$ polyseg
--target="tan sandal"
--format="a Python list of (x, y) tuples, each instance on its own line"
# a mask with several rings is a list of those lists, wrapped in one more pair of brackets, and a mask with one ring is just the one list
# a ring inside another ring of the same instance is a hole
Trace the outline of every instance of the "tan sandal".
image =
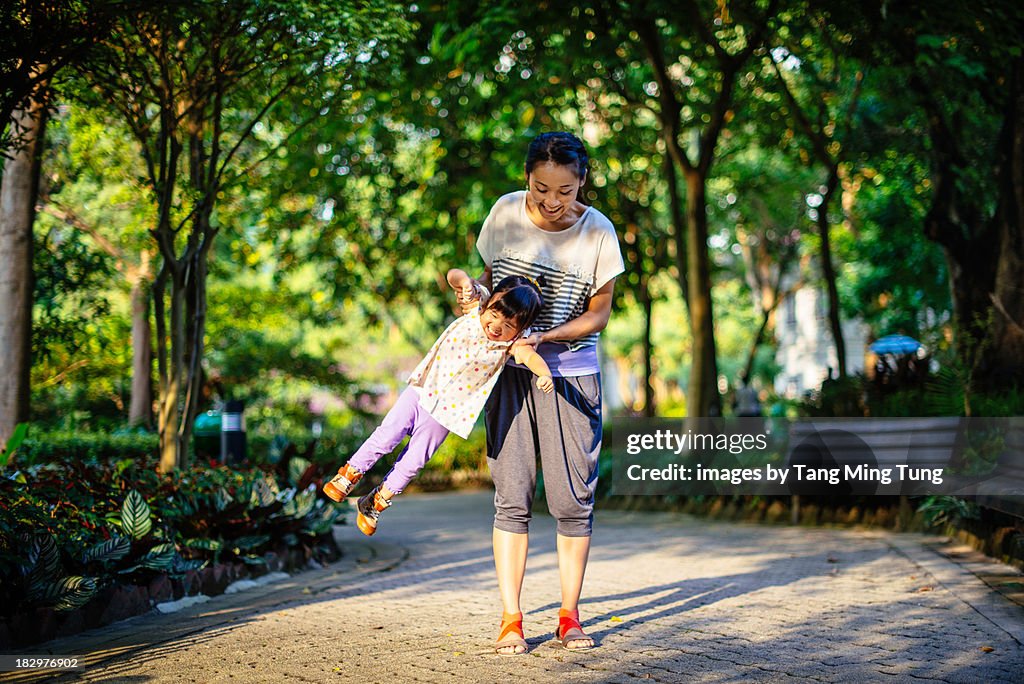
[[(562, 647), (568, 650), (582, 650), (593, 648), (595, 644), (592, 638), (585, 634), (579, 621), (579, 610), (573, 610), (559, 609), (559, 623), (556, 632), (556, 638), (560, 640)], [(591, 641), (588, 645), (570, 647), (568, 644), (575, 641)]]
[[(498, 655), (511, 656), (527, 654), (528, 645), (524, 637), (522, 626), (523, 613), (506, 613), (504, 611), (498, 639), (495, 643), (495, 651)], [(513, 648), (512, 652), (501, 652), (502, 649), (506, 649)]]

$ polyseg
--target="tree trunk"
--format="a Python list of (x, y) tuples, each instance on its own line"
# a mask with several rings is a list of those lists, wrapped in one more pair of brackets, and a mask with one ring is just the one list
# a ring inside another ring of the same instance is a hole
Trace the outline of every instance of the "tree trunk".
[(710, 262), (707, 246), (708, 233), (706, 211), (706, 177), (696, 169), (686, 172), (687, 190), (687, 243), (689, 300), (693, 357), (687, 396), (687, 414), (692, 417), (721, 416), (721, 399), (717, 386), (717, 363), (714, 336), (710, 268)]
[(839, 301), (836, 280), (836, 274), (832, 258), (830, 235), (830, 225), (828, 217), (828, 207), (838, 186), (838, 165), (833, 165), (830, 169), (826, 192), (824, 193), (822, 203), (817, 209), (818, 214), (817, 221), (821, 241), (820, 252), (823, 276), (825, 282), (829, 307), (828, 316), (831, 333), (836, 350), (839, 378), (845, 378), (847, 374), (845, 343), (840, 322)]
[(129, 414), (129, 425), (139, 425), (149, 428), (152, 424), (152, 332), (150, 322), (150, 298), (149, 285), (144, 274), (148, 274), (148, 253), (143, 251), (141, 257), (143, 263), (138, 276), (132, 283), (130, 297), (132, 317), (132, 346), (133, 354), (131, 396)]
[(28, 420), (30, 400), (32, 298), (34, 283), (32, 267), (32, 233), (38, 189), (47, 114), (44, 99), (32, 101), (28, 109), (16, 111), (12, 118), (14, 125), (24, 131), (24, 145), (14, 153), (4, 166), (0, 191), (0, 444), (4, 444), (17, 424)]
[(644, 328), (642, 344), (644, 364), (643, 378), (644, 388), (644, 408), (643, 415), (648, 418), (653, 418), (655, 414), (655, 393), (652, 381), (653, 374), (652, 361), (653, 350), (652, 335), (653, 302), (649, 289), (649, 280), (648, 276), (641, 276), (640, 294), (644, 315)]
[(689, 313), (689, 287), (687, 275), (687, 234), (683, 203), (679, 191), (676, 167), (671, 156), (666, 153), (664, 161), (665, 178), (669, 196), (669, 204), (672, 228), (672, 239), (675, 246), (675, 263), (677, 271), (677, 279), (684, 302)]
[(997, 178), (1000, 189), (1000, 199), (995, 218), (999, 246), (991, 302), (994, 309), (989, 341), (975, 369), (980, 386), (996, 389), (1010, 387), (1024, 377), (1024, 57), (1014, 61), (1006, 114), (1000, 144), (1002, 156), (997, 166)]
[[(178, 273), (161, 273), (154, 286), (155, 294), (154, 301), (158, 332), (158, 349), (160, 365), (160, 387), (158, 407), (158, 427), (160, 447), (159, 471), (164, 474), (182, 466), (185, 459), (185, 447), (179, 434), (182, 420), (180, 410), (184, 403), (183, 396), (185, 381), (185, 345), (186, 339), (183, 306), (185, 288), (180, 270)], [(169, 312), (164, 298), (169, 295)]]

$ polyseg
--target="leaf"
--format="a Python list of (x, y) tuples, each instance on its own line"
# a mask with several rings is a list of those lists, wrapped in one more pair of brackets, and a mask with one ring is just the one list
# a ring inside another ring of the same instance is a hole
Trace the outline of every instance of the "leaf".
[(988, 646), (982, 646), (978, 649), (986, 653), (990, 653), (996, 650), (992, 647)]
[(316, 502), (316, 496), (315, 491), (311, 492), (305, 492), (296, 496), (294, 500), (295, 504), (295, 510), (293, 514), (296, 519), (301, 519), (310, 514)]
[(174, 573), (181, 574), (191, 571), (199, 570), (205, 567), (209, 561), (200, 559), (193, 559), (185, 560), (176, 555), (172, 566), (172, 570)]
[(244, 551), (249, 551), (264, 545), (270, 541), (270, 535), (250, 535), (237, 538), (229, 546), (237, 553)]
[(13, 461), (13, 457), (15, 452), (24, 440), (28, 430), (29, 424), (24, 422), (16, 425), (4, 448), (0, 453), (0, 467), (4, 467)]
[(123, 531), (133, 539), (138, 540), (146, 536), (152, 528), (150, 508), (141, 495), (137, 491), (131, 490), (126, 497), (121, 512), (121, 523)]
[(169, 570), (172, 566), (174, 562), (176, 554), (174, 545), (169, 543), (155, 546), (142, 558), (140, 563), (142, 567), (158, 570)]
[(258, 479), (253, 484), (250, 502), (253, 507), (258, 508), (265, 508), (275, 503), (276, 499), (275, 494), (268, 485), (265, 479)]
[(83, 555), (83, 564), (92, 561), (108, 562), (118, 560), (127, 555), (131, 547), (131, 542), (127, 537), (116, 536), (109, 540), (95, 545), (86, 550)]
[(30, 583), (45, 584), (56, 580), (60, 569), (60, 562), (59, 553), (53, 536), (48, 532), (40, 532), (33, 535), (31, 545), (28, 556), (29, 564), (25, 572), (29, 577)]
[(249, 565), (266, 565), (267, 562), (266, 559), (260, 556), (250, 555), (240, 556), (240, 558), (243, 562)]
[(288, 475), (290, 483), (294, 486), (297, 486), (303, 475), (309, 467), (311, 465), (309, 460), (296, 456), (289, 461), (288, 468)]
[(70, 576), (63, 579), (56, 585), (59, 597), (54, 609), (64, 611), (80, 608), (90, 601), (96, 593), (97, 587), (95, 578), (89, 578), (78, 576)]
[(218, 512), (225, 510), (229, 505), (233, 503), (233, 499), (229, 492), (224, 488), (222, 487), (217, 490), (215, 497), (215, 507)]
[(219, 540), (200, 538), (195, 538), (182, 541), (183, 546), (188, 548), (205, 550), (210, 551), (216, 551), (222, 548), (222, 544)]

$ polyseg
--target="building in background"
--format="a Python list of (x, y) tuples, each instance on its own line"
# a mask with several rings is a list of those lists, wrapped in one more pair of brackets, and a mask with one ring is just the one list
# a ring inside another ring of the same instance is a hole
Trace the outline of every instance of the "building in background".
[[(817, 390), (832, 371), (834, 377), (838, 375), (838, 359), (829, 324), (827, 294), (821, 289), (805, 286), (786, 298), (779, 307), (775, 330), (777, 346), (776, 362), (781, 368), (775, 379), (775, 393), (788, 398), (798, 398), (810, 391)], [(866, 373), (866, 353), (870, 329), (859, 319), (841, 321), (846, 351), (846, 367), (849, 374)]]

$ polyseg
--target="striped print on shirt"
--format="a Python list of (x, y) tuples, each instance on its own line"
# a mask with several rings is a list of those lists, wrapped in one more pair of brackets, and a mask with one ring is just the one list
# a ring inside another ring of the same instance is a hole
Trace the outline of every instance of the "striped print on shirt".
[[(592, 284), (575, 274), (565, 272), (552, 265), (531, 262), (503, 252), (492, 262), (492, 283), (496, 284), (506, 277), (513, 275), (527, 276), (542, 281), (541, 290), (544, 301), (544, 305), (537, 319), (532, 326), (534, 332), (543, 332), (549, 330), (577, 317), (585, 311), (588, 302)], [(569, 350), (574, 351), (595, 345), (600, 335), (596, 332), (569, 342)]]

